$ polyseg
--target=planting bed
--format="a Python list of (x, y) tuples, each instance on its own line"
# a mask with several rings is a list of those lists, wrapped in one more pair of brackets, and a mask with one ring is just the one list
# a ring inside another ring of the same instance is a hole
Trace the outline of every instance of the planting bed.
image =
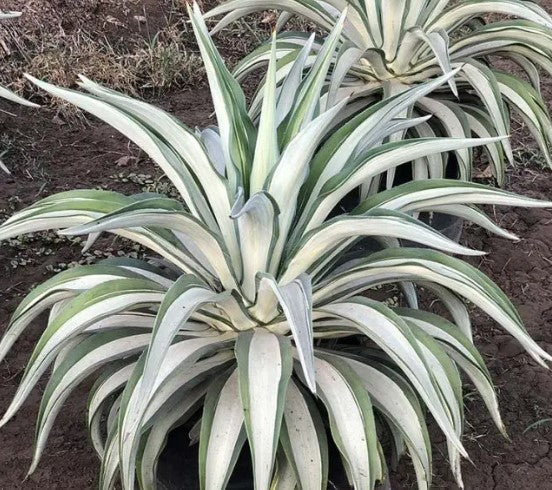
[[(166, 183), (142, 154), (122, 137), (103, 124), (78, 117), (60, 117), (56, 108), (24, 109), (2, 104), (1, 108), (16, 114), (15, 118), (0, 111), (0, 133), (11, 148), (5, 160), (13, 175), (0, 174), (0, 219), (46, 195), (74, 188), (100, 187), (130, 192), (145, 190), (167, 190)], [(482, 314), (475, 312), (473, 317), (476, 344), (480, 347), (498, 388), (503, 417), (511, 439), (505, 440), (494, 427), (481, 401), (466, 388), (465, 410), (467, 422), (465, 443), (473, 462), (463, 463), (465, 486), (469, 489), (552, 489), (552, 374), (531, 361), (518, 344)], [(549, 353), (552, 349), (552, 210), (497, 209), (486, 209), (501, 225), (523, 238), (516, 243), (494, 237), (479, 229), (466, 227), (462, 241), (470, 246), (488, 251), (490, 255), (470, 260), (500, 285), (519, 309), (530, 333)], [(15, 418), (0, 431), (0, 489), (94, 489), (99, 463), (87, 441), (84, 412), (87, 391), (84, 385), (69, 400), (60, 415), (39, 468), (32, 476), (24, 480), (31, 459), (35, 420), (40, 394), (35, 391)], [(43, 234), (21, 241), (13, 241), (0, 247), (0, 331), (7, 324), (10, 314), (30, 288), (72, 262), (89, 262), (102, 255), (99, 250), (119, 249), (106, 239), (83, 258), (78, 244)], [(506, 188), (529, 196), (552, 199), (552, 172), (539, 168), (536, 153), (526, 143), (521, 129), (514, 140), (518, 165), (509, 171)], [(154, 101), (170, 110), (191, 126), (209, 124), (211, 111), (208, 90), (203, 86), (192, 91), (173, 88)], [(17, 386), (19, 378), (45, 319), (41, 317), (0, 366), (0, 411), (4, 409)], [(436, 446), (434, 488), (456, 488), (445, 460), (444, 438), (434, 429), (435, 440), (444, 442)], [(394, 471), (392, 488), (415, 488), (415, 482), (407, 459)], [(141, 14), (143, 6), (153, 12), (155, 2), (129, 2), (130, 16)], [(103, 1), (91, 2), (99, 7), (89, 15), (123, 15), (120, 11), (106, 12)], [(129, 248), (127, 252), (140, 255), (142, 250)], [(552, 97), (549, 83), (545, 90)]]

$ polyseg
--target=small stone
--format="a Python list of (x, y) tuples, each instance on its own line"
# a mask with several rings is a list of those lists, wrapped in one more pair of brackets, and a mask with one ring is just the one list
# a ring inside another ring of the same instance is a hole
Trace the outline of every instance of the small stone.
[(500, 356), (507, 357), (514, 357), (524, 352), (524, 349), (519, 342), (512, 338), (510, 338), (499, 345), (498, 352)]

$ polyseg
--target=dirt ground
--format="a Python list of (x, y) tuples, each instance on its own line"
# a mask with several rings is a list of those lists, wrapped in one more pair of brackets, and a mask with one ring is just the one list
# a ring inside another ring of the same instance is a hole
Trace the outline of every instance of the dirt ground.
[[(69, 117), (53, 104), (39, 110), (0, 105), (17, 117), (0, 112), (1, 145), (9, 150), (4, 160), (12, 172), (11, 177), (0, 173), (0, 220), (41, 197), (72, 188), (102, 187), (130, 193), (145, 190), (168, 190), (167, 182), (137, 149), (106, 125), (80, 117)], [(520, 346), (480, 312), (474, 311), (475, 339), (487, 362), (499, 391), (503, 417), (511, 440), (505, 440), (496, 430), (481, 401), (465, 386), (467, 423), (465, 442), (473, 463), (466, 461), (463, 465), (466, 489), (552, 489), (552, 375), (529, 359)], [(488, 210), (500, 224), (522, 237), (519, 243), (508, 242), (471, 227), (466, 228), (463, 241), (469, 245), (492, 253), (472, 262), (500, 285), (519, 309), (529, 332), (548, 352), (552, 352), (552, 210), (497, 209)], [(0, 431), (0, 490), (33, 489), (94, 489), (99, 463), (87, 441), (84, 413), (87, 389), (84, 384), (70, 399), (60, 415), (39, 468), (25, 480), (31, 457), (36, 415), (41, 393), (36, 389), (18, 415)], [(22, 240), (14, 240), (0, 247), (0, 325), (5, 325), (19, 301), (36, 284), (74, 262), (89, 262), (128, 245), (113, 241), (105, 242), (83, 257), (77, 245), (51, 234), (41, 234)], [(63, 31), (67, 37), (85, 23), (92, 32), (104, 32), (115, 48), (129, 39), (146, 38), (154, 31), (167, 25), (168, 17), (159, 6), (175, 9), (175, 2), (144, 0), (114, 2), (110, 0), (47, 1), (43, 0), (17, 1), (6, 1), (6, 8), (26, 7), (36, 14), (52, 12), (63, 19)], [(136, 91), (174, 113), (190, 126), (212, 123), (209, 92), (201, 82), (192, 90), (184, 83), (176, 82), (161, 92), (144, 90), (130, 83), (128, 91)], [(552, 172), (538, 168), (532, 144), (520, 132), (515, 142), (520, 163), (508, 173), (507, 188), (529, 196), (552, 199)], [(36, 322), (0, 367), (0, 412), (14, 393), (23, 368), (40, 331), (43, 318)], [(434, 488), (456, 489), (447, 466), (442, 436), (435, 430)], [(415, 488), (409, 462), (405, 459), (393, 475), (393, 489)], [(145, 15), (149, 20), (149, 33), (135, 17)], [(548, 81), (544, 90), (552, 96)], [(130, 249), (130, 253), (142, 254), (141, 250)], [(232, 46), (221, 41), (229, 52)]]

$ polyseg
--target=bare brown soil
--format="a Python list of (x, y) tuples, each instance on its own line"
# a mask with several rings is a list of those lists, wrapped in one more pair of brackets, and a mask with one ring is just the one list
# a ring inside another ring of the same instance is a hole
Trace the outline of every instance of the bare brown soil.
[[(492, 372), (499, 391), (503, 415), (511, 440), (505, 440), (495, 429), (480, 400), (470, 394), (473, 390), (468, 384), (465, 389), (467, 422), (465, 442), (473, 462), (463, 464), (466, 488), (475, 490), (552, 489), (552, 420), (552, 382), (552, 374), (531, 361), (518, 344), (481, 313), (474, 310), (476, 340)], [(96, 121), (65, 120), (53, 109), (34, 110), (1, 105), (16, 114), (15, 118), (0, 112), (0, 131), (11, 148), (5, 160), (14, 175), (0, 174), (0, 219), (46, 195), (73, 188), (102, 187), (128, 192), (138, 192), (146, 186), (162, 187), (165, 183), (158, 172), (138, 150), (110, 128)], [(490, 209), (498, 222), (523, 238), (519, 243), (508, 242), (471, 227), (466, 229), (463, 240), (470, 245), (490, 252), (488, 256), (473, 263), (497, 282), (518, 307), (530, 333), (548, 352), (552, 352), (552, 210)], [(25, 480), (31, 457), (36, 415), (41, 393), (37, 389), (15, 418), (0, 431), (0, 490), (65, 489), (84, 490), (94, 488), (99, 464), (87, 441), (84, 412), (88, 388), (85, 383), (69, 400), (60, 415), (38, 470)], [(41, 234), (22, 243), (3, 244), (0, 249), (0, 323), (2, 330), (19, 301), (36, 284), (46, 279), (59, 264), (81, 260), (79, 247)], [(121, 31), (103, 22), (109, 16), (127, 22), (147, 8), (155, 29), (164, 21), (154, 0), (120, 2), (128, 12), (113, 6), (116, 2), (88, 0), (73, 2), (35, 0), (27, 4), (65, 10), (68, 31), (77, 14), (105, 27), (107, 35), (117, 37)], [(15, 391), (23, 368), (43, 325), (43, 318), (36, 322), (0, 367), (0, 412), (4, 409)], [(208, 91), (203, 87), (192, 91), (171, 91), (156, 102), (173, 112), (191, 126), (210, 123), (211, 106)], [(507, 188), (531, 196), (552, 199), (552, 172), (520, 166), (509, 173)], [(435, 429), (435, 488), (456, 488), (447, 466), (442, 436)], [(414, 488), (410, 465), (405, 459), (393, 475), (393, 488)], [(532, 147), (525, 141), (517, 140), (518, 148)], [(24, 3), (13, 0), (6, 7), (16, 7)], [(118, 244), (104, 242), (102, 246), (117, 249)]]

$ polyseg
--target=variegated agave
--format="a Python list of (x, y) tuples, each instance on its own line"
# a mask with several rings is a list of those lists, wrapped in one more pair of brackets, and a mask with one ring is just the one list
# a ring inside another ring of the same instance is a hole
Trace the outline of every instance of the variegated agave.
[[(28, 101), (2, 86), (0, 84), (0, 97), (4, 98), (10, 101), (29, 106), (33, 107), (37, 107), (37, 105)], [(0, 21), (6, 19), (15, 18), (20, 16), (22, 14), (20, 12), (8, 11), (0, 11)], [(0, 169), (7, 173), (10, 173), (8, 169), (2, 161), (2, 156), (4, 153), (0, 148)]]
[[(230, 0), (208, 12), (207, 17), (226, 14), (214, 29), (215, 33), (240, 16), (270, 8), (285, 10), (277, 27), (282, 28), (292, 15), (304, 16), (324, 30), (330, 31), (344, 8), (348, 7), (347, 19), (335, 54), (333, 71), (327, 82), (328, 104), (350, 95), (364, 99), (361, 106), (401, 92), (409, 87), (455, 68), (461, 69), (453, 80), (428, 96), (418, 99), (412, 111), (413, 116), (432, 114), (434, 118), (407, 131), (407, 137), (425, 137), (439, 135), (467, 138), (473, 133), (484, 137), (509, 134), (510, 128), (510, 110), (518, 113), (531, 131), (548, 162), (552, 164), (549, 147), (552, 141), (552, 127), (545, 103), (540, 94), (539, 67), (552, 74), (552, 18), (533, 1), (513, 0), (332, 0), (325, 1), (310, 0)], [(277, 56), (280, 61), (278, 73), (281, 80), (305, 48), (310, 54), (305, 66), (311, 66), (323, 41), (304, 32), (283, 32), (278, 36)], [(413, 179), (440, 178), (447, 173), (448, 155), (440, 154), (413, 161), (412, 173)], [(485, 149), (498, 183), (503, 184), (505, 160), (513, 160), (509, 141), (505, 139), (499, 144), (487, 144)], [(234, 71), (241, 78), (268, 61), (270, 46), (267, 42), (241, 61)], [(471, 179), (472, 153), (468, 148), (455, 152), (455, 164), (448, 172), (454, 176), (457, 161), (460, 179)], [(514, 62), (528, 76), (530, 84), (522, 77), (493, 66), (493, 57)], [(393, 185), (395, 172), (387, 172), (387, 187)], [(259, 94), (252, 111), (257, 111), (261, 103)], [(405, 135), (397, 133), (393, 138), (398, 139)]]
[[(251, 450), (255, 488), (327, 489), (328, 469), (328, 432), (338, 448), (348, 477), (356, 489), (370, 489), (387, 475), (382, 441), (389, 440), (396, 455), (410, 453), (420, 488), (428, 488), (431, 481), (431, 448), (424, 415), (429, 412), (447, 437), (450, 459), (455, 476), (461, 482), (463, 407), (460, 372), (465, 372), (480, 393), (500, 431), (504, 431), (489, 374), (472, 340), (470, 317), (462, 297), (480, 307), (522, 343), (539, 364), (551, 359), (529, 336), (512, 304), (495, 284), (475, 268), (444, 253), (479, 254), (449, 240), (411, 216), (424, 210), (458, 214), (503, 236), (516, 238), (492, 223), (474, 203), (543, 206), (541, 202), (468, 182), (433, 180), (414, 182), (374, 195), (349, 214), (339, 214), (339, 201), (369, 177), (410, 160), (438, 152), (467, 148), (490, 140), (441, 138), (413, 139), (379, 145), (384, 138), (421, 121), (399, 117), (412, 103), (446, 80), (445, 76), (377, 104), (347, 120), (346, 100), (320, 112), (318, 103), (339, 34), (339, 25), (323, 46), (312, 68), (305, 75), (299, 59), (276, 92), (276, 50), (272, 50), (260, 119), (247, 117), (243, 92), (216, 51), (196, 6), (191, 18), (207, 70), (219, 127), (195, 133), (163, 111), (85, 80), (80, 84), (89, 93), (67, 90), (33, 79), (38, 86), (103, 119), (139, 145), (163, 170), (181, 194), (181, 201), (151, 194), (128, 196), (101, 190), (71, 191), (53, 195), (14, 215), (0, 227), (0, 239), (49, 228), (60, 229), (63, 235), (88, 235), (87, 247), (103, 232), (110, 232), (146, 246), (163, 258), (148, 262), (121, 258), (63, 271), (32, 291), (17, 308), (0, 346), (0, 359), (38, 314), (50, 308), (49, 322), (35, 348), (13, 400), (1, 421), (3, 425), (13, 416), (41, 377), (52, 368), (40, 407), (32, 471), (38, 463), (54, 420), (72, 389), (92, 372), (102, 372), (90, 392), (88, 415), (89, 436), (102, 461), (100, 488), (110, 488), (119, 475), (124, 489), (156, 487), (156, 463), (168, 433), (200, 411), (199, 449), (201, 489), (223, 489), (246, 442)], [(411, 307), (393, 308), (361, 294), (387, 283), (400, 283)], [(451, 320), (417, 308), (415, 283), (437, 296), (449, 311)], [(380, 241), (381, 250), (370, 254), (351, 247), (365, 235)], [(403, 237), (436, 249), (400, 248)], [(355, 336), (365, 341), (345, 345), (343, 339)]]

